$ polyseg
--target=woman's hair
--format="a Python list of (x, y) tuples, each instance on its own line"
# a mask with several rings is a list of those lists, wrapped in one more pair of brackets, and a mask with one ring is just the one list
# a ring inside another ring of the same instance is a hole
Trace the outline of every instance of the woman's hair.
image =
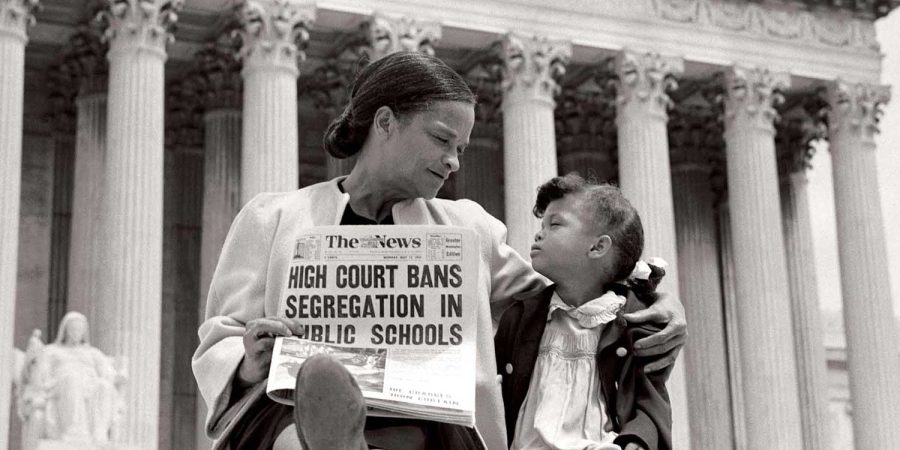
[(376, 111), (383, 106), (389, 107), (396, 116), (401, 117), (407, 114), (427, 109), (435, 101), (458, 101), (475, 104), (475, 96), (461, 76), (439, 59), (419, 52), (397, 52), (374, 61), (361, 70), (352, 84), (348, 103), (341, 115), (330, 123), (323, 138), (323, 146), (328, 153), (337, 158), (350, 157), (359, 151), (366, 139)]
[[(539, 187), (533, 214), (540, 219), (551, 202), (570, 194), (580, 194), (584, 205), (593, 210), (594, 223), (610, 237), (617, 256), (614, 266), (614, 279), (618, 281), (628, 278), (642, 254), (644, 242), (643, 229), (640, 216), (618, 187), (605, 183), (599, 184), (587, 181), (575, 173), (570, 173), (564, 176), (555, 177)], [(632, 288), (639, 297), (646, 297), (652, 294), (665, 272), (662, 268), (651, 266), (652, 272), (649, 280), (640, 280), (636, 283), (632, 280)]]

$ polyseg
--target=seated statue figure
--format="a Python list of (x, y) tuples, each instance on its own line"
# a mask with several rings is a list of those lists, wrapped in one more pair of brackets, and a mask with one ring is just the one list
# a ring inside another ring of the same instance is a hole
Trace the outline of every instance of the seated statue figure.
[(85, 316), (77, 312), (68, 312), (61, 321), (56, 339), (53, 343), (43, 346), (34, 356), (34, 367), (27, 377), (23, 394), (29, 399), (28, 404), (39, 411), (30, 411), (25, 415), (40, 422), (25, 425), (35, 430), (36, 438), (73, 442), (88, 442), (105, 443), (110, 441), (115, 421), (122, 409), (122, 400), (117, 388), (123, 380), (113, 366), (111, 359), (89, 344), (88, 323)]

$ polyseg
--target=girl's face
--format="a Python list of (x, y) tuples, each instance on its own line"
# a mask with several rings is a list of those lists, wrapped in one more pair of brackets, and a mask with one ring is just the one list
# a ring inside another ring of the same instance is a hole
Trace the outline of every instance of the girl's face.
[(549, 203), (542, 218), (541, 229), (536, 235), (530, 254), (534, 269), (551, 280), (558, 283), (574, 274), (587, 269), (589, 260), (588, 254), (603, 234), (595, 224), (592, 212), (584, 203), (581, 194), (568, 194)]
[(459, 157), (467, 147), (474, 122), (474, 106), (468, 103), (453, 101), (434, 102), (429, 109), (398, 119), (394, 116), (382, 156), (381, 162), (385, 173), (389, 174), (388, 184), (404, 198), (434, 198), (450, 174), (460, 169)]

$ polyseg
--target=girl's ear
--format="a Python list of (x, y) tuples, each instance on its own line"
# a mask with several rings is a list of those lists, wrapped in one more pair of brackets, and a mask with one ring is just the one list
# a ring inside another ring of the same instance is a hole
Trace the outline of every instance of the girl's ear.
[(601, 258), (607, 254), (608, 254), (612, 247), (612, 243), (611, 238), (607, 235), (603, 235), (598, 238), (591, 247), (588, 253), (588, 257), (594, 259)]
[(373, 127), (376, 134), (381, 136), (385, 136), (390, 133), (392, 127), (395, 122), (395, 116), (392, 110), (387, 106), (381, 106), (376, 112), (373, 118)]

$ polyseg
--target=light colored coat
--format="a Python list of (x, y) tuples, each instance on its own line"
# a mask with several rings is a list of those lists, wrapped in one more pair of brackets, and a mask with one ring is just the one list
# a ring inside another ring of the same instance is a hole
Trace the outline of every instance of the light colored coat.
[[(253, 388), (239, 400), (230, 399), (233, 377), (244, 355), (243, 342), (244, 324), (253, 319), (279, 315), (280, 288), (284, 285), (295, 237), (306, 227), (339, 224), (350, 195), (340, 192), (336, 179), (296, 191), (284, 193), (260, 194), (248, 203), (235, 218), (225, 242), (212, 280), (207, 301), (206, 319), (199, 329), (200, 344), (192, 359), (193, 372), (209, 410), (206, 420), (206, 432), (214, 438), (223, 436), (242, 415), (247, 406), (264, 391), (262, 384)], [(506, 436), (502, 398), (496, 369), (493, 341), (494, 325), (515, 294), (537, 290), (547, 285), (548, 281), (533, 271), (530, 265), (506, 243), (506, 227), (476, 203), (468, 200), (426, 200), (419, 198), (396, 203), (391, 210), (395, 224), (430, 224), (462, 226), (474, 229), (480, 240), (480, 275), (478, 297), (488, 300), (478, 303), (477, 322), (476, 428), (490, 449), (506, 449)]]

